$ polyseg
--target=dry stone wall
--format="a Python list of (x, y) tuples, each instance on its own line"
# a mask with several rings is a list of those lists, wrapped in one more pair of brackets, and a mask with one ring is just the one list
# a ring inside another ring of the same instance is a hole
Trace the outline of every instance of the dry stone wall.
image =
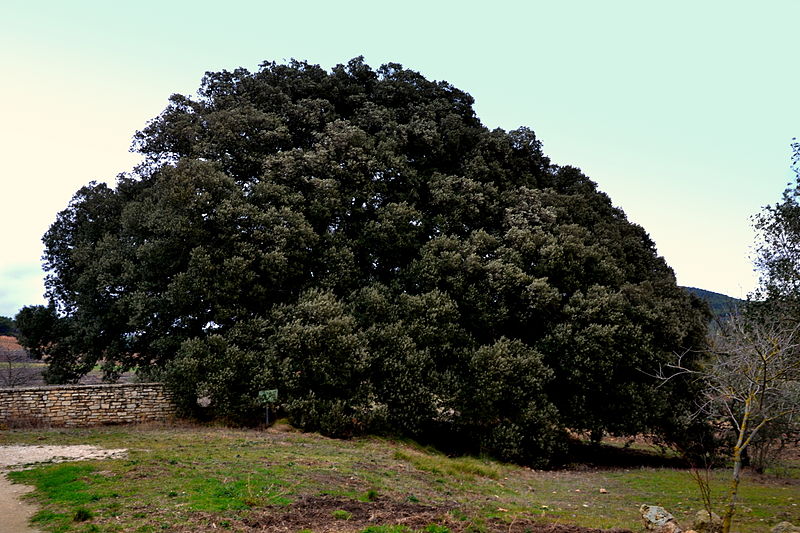
[(174, 416), (175, 410), (171, 397), (162, 384), (157, 383), (130, 384), (76, 385), (8, 388), (0, 389), (0, 426), (38, 425), (76, 427), (166, 420)]

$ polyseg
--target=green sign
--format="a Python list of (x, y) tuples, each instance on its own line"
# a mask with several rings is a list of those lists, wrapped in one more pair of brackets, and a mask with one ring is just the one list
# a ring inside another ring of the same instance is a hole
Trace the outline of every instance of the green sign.
[(265, 390), (259, 391), (258, 396), (258, 400), (263, 404), (276, 403), (278, 396), (278, 389), (273, 389), (271, 390)]

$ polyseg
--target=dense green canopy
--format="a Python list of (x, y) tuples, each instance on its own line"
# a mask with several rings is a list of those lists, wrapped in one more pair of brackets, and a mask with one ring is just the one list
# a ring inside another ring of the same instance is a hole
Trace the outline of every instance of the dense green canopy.
[(266, 63), (255, 74), (242, 69), (206, 74), (196, 98), (173, 95), (166, 110), (135, 137), (134, 148), (146, 156), (146, 163), (111, 187), (93, 183), (81, 188), (45, 235), (49, 295), (70, 332), (62, 337), (71, 355), (53, 358), (50, 379), (72, 380), (103, 358), (110, 373), (134, 367), (163, 369), (186, 410), (201, 411), (194, 399), (207, 395), (212, 414), (240, 419), (258, 414), (257, 391), (277, 387), (287, 413), (301, 426), (339, 435), (382, 430), (421, 437), (437, 435), (514, 460), (548, 459), (558, 448), (563, 429), (628, 432), (663, 429), (681, 396), (675, 388), (656, 388), (650, 375), (659, 363), (702, 342), (707, 310), (681, 289), (644, 229), (632, 223), (578, 168), (552, 165), (531, 129), (488, 130), (474, 114), (472, 97), (444, 82), (434, 82), (392, 63), (373, 70), (358, 58), (327, 71), (304, 62)]
[(17, 336), (17, 329), (14, 320), (8, 317), (0, 316), (0, 335), (11, 336)]

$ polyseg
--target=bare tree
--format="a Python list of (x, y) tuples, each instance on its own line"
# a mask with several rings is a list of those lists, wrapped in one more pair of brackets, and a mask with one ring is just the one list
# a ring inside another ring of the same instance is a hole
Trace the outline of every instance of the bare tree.
[(21, 348), (15, 349), (9, 346), (5, 343), (0, 343), (0, 387), (16, 387), (28, 385), (33, 382), (38, 369), (31, 367), (30, 361), (25, 352)]
[(758, 434), (774, 423), (796, 422), (800, 411), (800, 323), (785, 318), (776, 312), (745, 314), (733, 313), (720, 321), (710, 334), (707, 360), (698, 368), (687, 368), (679, 356), (677, 363), (660, 372), (660, 377), (667, 380), (679, 375), (693, 374), (702, 384), (696, 416), (703, 416), (710, 422), (732, 432), (736, 443), (731, 448), (732, 474), (723, 517), (723, 533), (729, 533), (736, 506), (744, 452)]

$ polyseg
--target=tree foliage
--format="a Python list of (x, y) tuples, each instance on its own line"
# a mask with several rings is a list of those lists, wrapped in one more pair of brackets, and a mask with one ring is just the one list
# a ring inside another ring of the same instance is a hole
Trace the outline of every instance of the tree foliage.
[(754, 218), (754, 224), (759, 236), (756, 246), (755, 264), (760, 273), (759, 287), (754, 295), (755, 300), (776, 300), (800, 302), (800, 143), (795, 140), (792, 144), (792, 169), (796, 176), (795, 182), (788, 184), (783, 193), (781, 201), (773, 205), (767, 206)]
[(77, 383), (80, 378), (91, 370), (97, 361), (88, 348), (94, 340), (84, 335), (85, 330), (74, 316), (60, 317), (52, 303), (47, 306), (25, 306), (16, 314), (15, 321), (20, 331), (18, 339), (19, 344), (24, 347), (30, 356), (36, 359), (41, 359), (49, 364), (42, 374), (46, 383), (54, 384)]
[(0, 316), (0, 335), (5, 336), (17, 336), (18, 332), (14, 320), (8, 317)]
[(214, 414), (240, 420), (256, 415), (256, 391), (278, 387), (286, 410), (298, 425), (336, 435), (381, 430), (428, 438), (440, 436), (514, 460), (545, 460), (558, 450), (562, 429), (628, 432), (664, 427), (683, 390), (655, 389), (646, 372), (675, 352), (696, 345), (705, 333), (706, 307), (676, 286), (674, 276), (643, 229), (633, 224), (579, 169), (551, 164), (532, 130), (488, 130), (474, 114), (472, 96), (446, 83), (431, 81), (394, 63), (373, 70), (359, 58), (327, 71), (305, 62), (265, 63), (254, 74), (243, 69), (206, 74), (196, 98), (173, 94), (168, 107), (135, 136), (134, 146), (147, 160), (135, 173), (120, 176), (115, 188), (93, 183), (81, 188), (44, 237), (48, 294), (71, 333), (72, 360), (105, 362), (110, 373), (134, 367), (162, 369), (187, 411), (200, 412), (196, 397), (209, 397)]

